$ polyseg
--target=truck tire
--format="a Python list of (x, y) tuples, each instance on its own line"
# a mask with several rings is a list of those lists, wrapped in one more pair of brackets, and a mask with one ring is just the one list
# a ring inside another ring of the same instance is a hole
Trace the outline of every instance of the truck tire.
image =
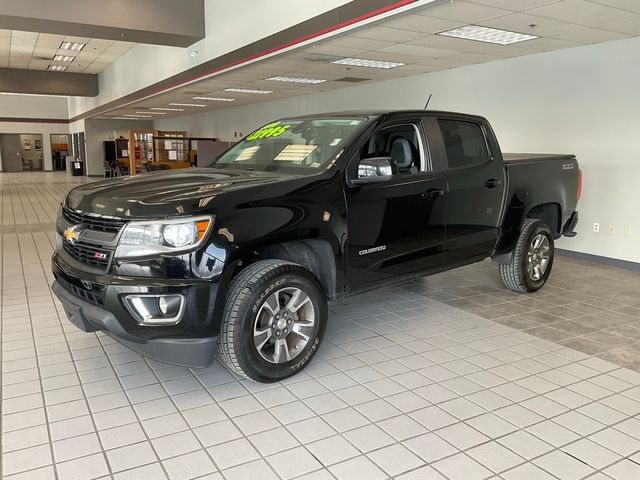
[(516, 292), (533, 292), (538, 290), (546, 283), (552, 268), (554, 257), (554, 242), (552, 230), (544, 221), (537, 219), (526, 219), (523, 223), (516, 246), (512, 254), (510, 264), (499, 264), (499, 270), (502, 281), (506, 287)]
[(229, 288), (218, 338), (218, 348), (221, 359), (230, 370), (245, 378), (264, 383), (276, 382), (293, 375), (304, 368), (311, 360), (317, 351), (325, 332), (327, 317), (327, 300), (321, 285), (312, 273), (301, 265), (279, 260), (263, 260), (248, 266), (234, 278)]

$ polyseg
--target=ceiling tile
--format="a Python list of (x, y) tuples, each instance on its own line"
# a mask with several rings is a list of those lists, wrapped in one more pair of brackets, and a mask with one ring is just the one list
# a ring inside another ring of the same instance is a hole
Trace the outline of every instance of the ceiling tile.
[[(389, 53), (391, 54), (396, 53), (424, 57), (439, 58), (451, 56), (459, 53), (458, 51), (438, 48), (434, 48), (422, 46), (405, 44), (397, 44), (378, 50), (378, 53)], [(394, 61), (393, 56), (388, 60)]]
[(452, 60), (460, 61), (475, 64), (481, 63), (485, 63), (489, 61), (501, 60), (504, 58), (494, 55), (477, 52), (470, 52), (468, 53), (464, 53), (451, 57)]
[(540, 51), (547, 51), (556, 50), (575, 47), (584, 45), (583, 43), (557, 39), (555, 38), (540, 38), (527, 41), (517, 44), (523, 48)]
[(412, 31), (421, 32), (427, 34), (432, 34), (437, 33), (464, 25), (464, 23), (445, 20), (414, 14), (410, 14), (404, 16), (396, 17), (392, 20), (382, 23), (381, 25), (389, 27)]
[(462, 1), (449, 2), (435, 6), (426, 6), (415, 13), (432, 17), (453, 21), (459, 21), (467, 24), (480, 22), (480, 21), (505, 15), (512, 12), (506, 10), (460, 0)]
[(556, 36), (555, 38), (588, 44), (599, 43), (630, 38), (632, 35), (624, 33), (615, 32), (592, 28), (582, 30)]
[(394, 44), (390, 41), (384, 41), (364, 38), (345, 36), (337, 39), (324, 42), (324, 46), (334, 47), (332, 46), (356, 49), (364, 51), (378, 50)]
[(587, 0), (593, 3), (595, 3), (633, 12), (640, 13), (640, 2), (637, 0)]
[(626, 21), (606, 24), (602, 28), (613, 31), (618, 32), (626, 33), (637, 36), (640, 36), (640, 18), (634, 18)]
[(407, 42), (409, 44), (443, 49), (454, 50), (464, 52), (482, 51), (492, 47), (493, 45), (489, 43), (462, 39), (438, 35), (430, 35)]
[[(539, 36), (552, 36), (579, 30), (584, 29), (584, 25), (561, 21), (554, 20), (549, 18), (531, 15), (527, 13), (514, 13), (509, 15), (483, 22), (482, 25), (484, 26)], [(531, 25), (536, 25), (532, 29)]]
[(527, 10), (531, 14), (551, 18), (558, 20), (583, 24), (584, 25), (597, 26), (627, 19), (629, 15), (627, 11), (620, 10), (599, 4), (592, 3), (585, 0), (562, 0), (562, 1), (549, 5)]
[(523, 11), (532, 8), (558, 2), (559, 0), (468, 0), (469, 2), (482, 5), (495, 7), (507, 10), (516, 11)]
[(30, 54), (33, 52), (34, 48), (33, 46), (29, 46), (19, 45), (12, 44), (11, 49), (12, 54), (15, 53), (26, 53)]
[(406, 42), (422, 36), (422, 32), (414, 32), (409, 30), (405, 30), (380, 26), (375, 26), (373, 27), (366, 27), (350, 33), (351, 36), (363, 38), (393, 42)]

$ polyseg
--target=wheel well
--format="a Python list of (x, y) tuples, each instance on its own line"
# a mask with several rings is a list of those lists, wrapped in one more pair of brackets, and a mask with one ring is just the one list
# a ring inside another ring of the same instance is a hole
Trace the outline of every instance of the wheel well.
[(526, 217), (529, 218), (538, 219), (542, 220), (550, 226), (554, 234), (555, 238), (559, 238), (561, 234), (561, 213), (560, 206), (556, 203), (548, 203), (535, 206), (529, 210)]
[(304, 266), (314, 274), (321, 284), (328, 299), (335, 299), (336, 295), (336, 271), (335, 256), (332, 247), (326, 240), (316, 239), (308, 239), (282, 243), (261, 248), (257, 253), (260, 259), (277, 259), (284, 260)]

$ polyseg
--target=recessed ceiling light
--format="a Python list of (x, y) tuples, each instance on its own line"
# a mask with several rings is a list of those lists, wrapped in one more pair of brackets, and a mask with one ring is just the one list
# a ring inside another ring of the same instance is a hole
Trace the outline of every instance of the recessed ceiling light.
[(62, 42), (59, 47), (60, 49), (69, 50), (79, 51), (83, 49), (84, 48), (86, 44), (84, 43), (66, 42)]
[(439, 35), (478, 41), (495, 44), (506, 45), (525, 41), (538, 38), (538, 36), (509, 31), (474, 25), (467, 25), (465, 26), (438, 33)]
[(54, 71), (65, 71), (67, 67), (66, 65), (49, 65), (48, 69)]
[(122, 116), (127, 117), (144, 118), (153, 118), (149, 115), (139, 114), (125, 114)]
[(227, 102), (231, 102), (237, 100), (232, 98), (212, 97), (200, 96), (196, 96), (192, 98), (195, 100), (214, 101)]
[(208, 105), (204, 104), (200, 104), (184, 103), (169, 103), (169, 105), (174, 106), (196, 107), (205, 107)]
[(240, 93), (257, 94), (268, 94), (273, 93), (273, 91), (265, 90), (254, 89), (234, 88), (228, 88), (223, 91)]
[(292, 83), (313, 84), (317, 84), (327, 82), (323, 79), (315, 79), (295, 77), (279, 76), (274, 77), (266, 78), (266, 80), (275, 81), (288, 82)]
[(390, 69), (406, 65), (400, 62), (382, 61), (366, 59), (354, 58), (343, 58), (336, 60), (332, 61), (329, 63), (345, 65), (364, 67), (384, 69)]
[(72, 62), (75, 58), (75, 56), (57, 55), (55, 57), (54, 55), (53, 61), (66, 62)]
[(140, 120), (140, 118), (135, 117), (112, 117), (113, 119), (118, 120)]
[(148, 112), (136, 112), (136, 114), (149, 115), (166, 115), (166, 113), (164, 112), (146, 111)]
[(150, 110), (163, 111), (176, 111), (174, 112), (180, 111), (184, 111), (184, 109), (180, 108), (176, 108), (158, 107), (151, 107)]

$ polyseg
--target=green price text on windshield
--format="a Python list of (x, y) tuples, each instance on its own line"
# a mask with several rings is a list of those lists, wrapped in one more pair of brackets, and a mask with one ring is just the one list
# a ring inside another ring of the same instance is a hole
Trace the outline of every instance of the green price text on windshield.
[(283, 125), (278, 121), (267, 124), (255, 131), (245, 138), (249, 141), (262, 138), (273, 138), (282, 135), (285, 131), (291, 127), (291, 125)]

